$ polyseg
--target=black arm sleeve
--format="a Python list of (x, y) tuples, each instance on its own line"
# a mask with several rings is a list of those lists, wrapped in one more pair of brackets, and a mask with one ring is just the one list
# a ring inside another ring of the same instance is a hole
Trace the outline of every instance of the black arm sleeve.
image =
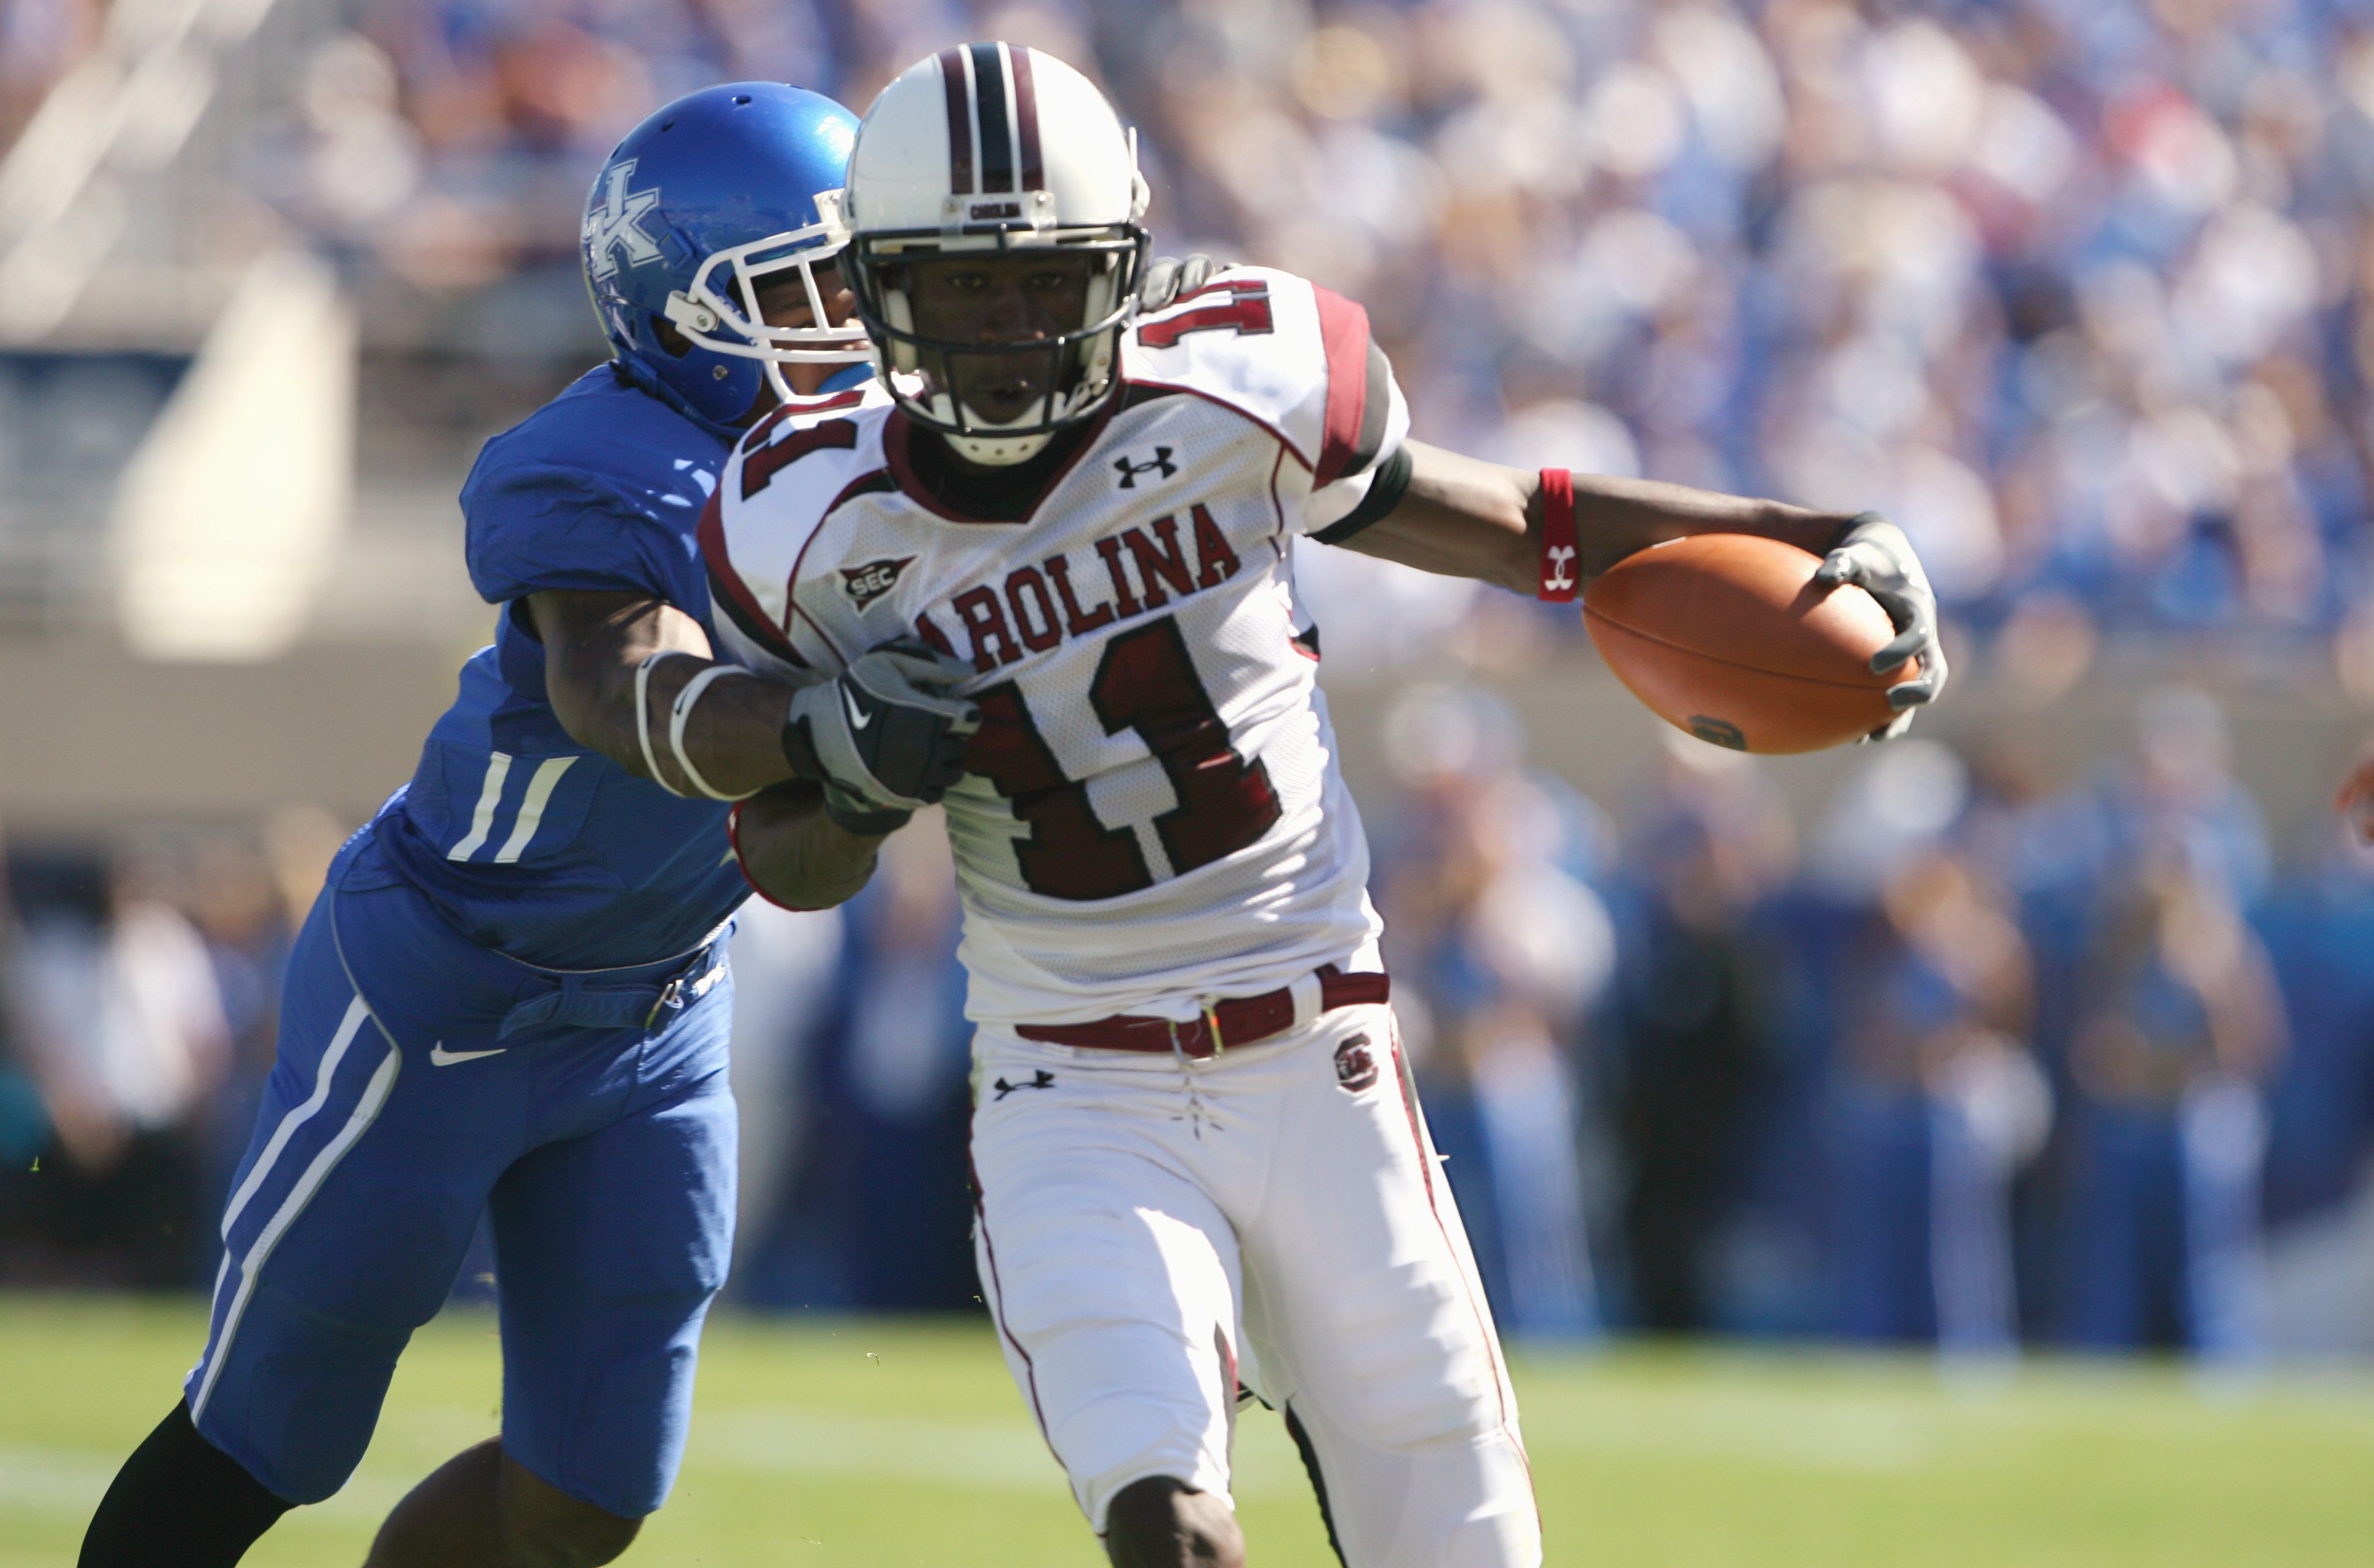
[(1322, 530), (1312, 532), (1310, 537), (1322, 544), (1341, 544), (1392, 512), (1404, 497), (1412, 477), (1413, 459), (1404, 444), (1379, 464), (1366, 495), (1350, 513)]

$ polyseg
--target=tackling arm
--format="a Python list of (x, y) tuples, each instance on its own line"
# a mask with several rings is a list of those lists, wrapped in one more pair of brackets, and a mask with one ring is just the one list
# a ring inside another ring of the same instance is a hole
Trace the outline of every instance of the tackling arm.
[[(712, 681), (686, 724), (685, 751), (698, 769), (723, 791), (758, 794), (734, 813), (732, 837), (746, 877), (770, 900), (794, 908), (823, 908), (847, 900), (870, 879), (882, 834), (852, 832), (825, 810), (821, 784), (795, 781), (781, 737), (792, 687), (755, 676)], [(529, 614), (546, 651), (547, 697), (571, 739), (607, 756), (638, 777), (652, 778), (634, 710), (638, 671), (653, 654), (684, 653), (655, 663), (644, 684), (646, 733), (664, 733), (677, 697), (690, 682), (716, 664), (708, 638), (694, 618), (659, 599), (626, 592), (549, 591), (529, 596)], [(649, 752), (652, 764), (673, 769), (664, 745)], [(672, 771), (663, 785), (688, 793), (687, 782)]]
[[(640, 737), (665, 735), (675, 701), (691, 681), (717, 663), (706, 633), (693, 617), (662, 600), (631, 592), (546, 591), (529, 596), (530, 615), (546, 651), (546, 694), (562, 724), (576, 742), (602, 753), (638, 777), (650, 778), (678, 793), (696, 792), (663, 745), (647, 754)], [(747, 678), (712, 681), (688, 720), (684, 750), (697, 769), (722, 793), (743, 796), (795, 777), (782, 745), (782, 728), (793, 688), (751, 673)], [(653, 665), (644, 685), (645, 710), (641, 731), (634, 706), (638, 672), (647, 659), (666, 652), (693, 656), (664, 659)]]

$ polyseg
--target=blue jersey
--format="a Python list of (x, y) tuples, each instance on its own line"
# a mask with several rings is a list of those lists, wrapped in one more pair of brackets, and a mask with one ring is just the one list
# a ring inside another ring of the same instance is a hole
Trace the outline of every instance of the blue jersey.
[(544, 590), (614, 591), (653, 594), (707, 623), (710, 596), (694, 533), (729, 443), (658, 400), (630, 387), (605, 366), (586, 373), (551, 403), (486, 445), (463, 488), (468, 569), (481, 596), (501, 606), (495, 642), (463, 666), (457, 697), (430, 731), (413, 780), (383, 807), (376, 828), (390, 860), (467, 938), (516, 958), (553, 968), (583, 969), (641, 964), (696, 947), (741, 904), (747, 888), (727, 848), (724, 803), (674, 796), (570, 739), (546, 699), (544, 648), (527, 623), (524, 596)]

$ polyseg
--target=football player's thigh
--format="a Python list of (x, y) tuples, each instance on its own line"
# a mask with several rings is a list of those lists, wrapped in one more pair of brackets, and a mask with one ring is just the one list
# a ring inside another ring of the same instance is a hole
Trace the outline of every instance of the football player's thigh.
[(1226, 1492), (1235, 1372), (1237, 1252), (1232, 1230), (1207, 1195), (1161, 1154), (1161, 1135), (1109, 1105), (1064, 1103), (1083, 1074), (1063, 1073), (1055, 1089), (986, 1104), (975, 1114), (973, 1158), (981, 1195), (976, 1258), (1010, 1367), (1090, 1523), (1101, 1533), (1111, 1499), (1135, 1480), (1168, 1475), (1206, 1492)]
[(571, 1496), (620, 1517), (641, 1517), (662, 1505), (676, 1476), (688, 1430), (699, 1335), (710, 1304), (724, 1279), (732, 1246), (735, 1188), (735, 1112), (721, 1054), (705, 1071), (596, 1130), (546, 1144), (520, 1159), (498, 1184), (492, 1201), (504, 1360), (503, 1441), (506, 1452), (537, 1476)]
[(476, 1062), (469, 1082), (399, 1052), (369, 1014), (317, 919), (300, 934), (285, 980), (277, 1055), (222, 1224), (226, 1253), (218, 1273), (208, 1344), (184, 1387), (199, 1431), (282, 1497), (310, 1503), (337, 1491), (366, 1448), (396, 1359), (412, 1330), (437, 1312), (449, 1292), (495, 1176), (515, 1145), (523, 1084), (506, 1061)]
[(1389, 1011), (1380, 1006), (1330, 1013), (1319, 1042), (1290, 1058), (1280, 1141), (1261, 1220), (1243, 1234), (1248, 1329), (1269, 1397), (1283, 1403), (1314, 1450), (1321, 1484), (1349, 1568), (1528, 1568), (1540, 1561), (1539, 1523), (1498, 1347), (1450, 1195), (1422, 1142), (1394, 1050)]

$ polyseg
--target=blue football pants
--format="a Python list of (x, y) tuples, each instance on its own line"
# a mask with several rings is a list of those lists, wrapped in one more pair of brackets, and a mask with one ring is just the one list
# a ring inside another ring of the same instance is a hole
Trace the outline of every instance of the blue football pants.
[[(566, 977), (520, 965), (466, 942), (405, 884), (338, 888), (347, 855), (300, 934), (285, 985), (277, 1058), (226, 1212), (208, 1341), (185, 1387), (198, 1431), (284, 1499), (311, 1504), (337, 1491), (363, 1456), (401, 1350), (446, 1299), (482, 1212), (492, 1215), (503, 1362), (501, 1437), (509, 1456), (559, 1491), (621, 1517), (641, 1517), (664, 1502), (682, 1455), (699, 1328), (731, 1255), (736, 1130), (724, 1056), (731, 996), (721, 948), (645, 969)], [(585, 1024), (641, 1008), (652, 998), (648, 1022)]]

